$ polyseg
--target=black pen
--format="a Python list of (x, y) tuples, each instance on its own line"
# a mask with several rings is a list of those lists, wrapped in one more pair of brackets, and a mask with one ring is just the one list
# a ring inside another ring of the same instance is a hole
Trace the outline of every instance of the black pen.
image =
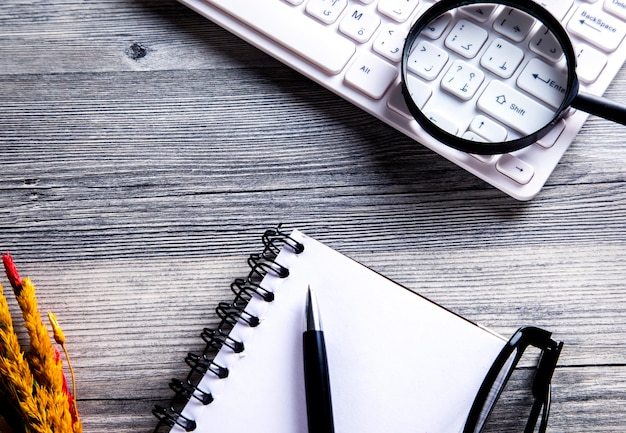
[(304, 370), (307, 411), (308, 433), (334, 433), (329, 374), (325, 345), (324, 334), (322, 330), (318, 306), (314, 295), (309, 286), (307, 295), (306, 310), (306, 326), (303, 335)]

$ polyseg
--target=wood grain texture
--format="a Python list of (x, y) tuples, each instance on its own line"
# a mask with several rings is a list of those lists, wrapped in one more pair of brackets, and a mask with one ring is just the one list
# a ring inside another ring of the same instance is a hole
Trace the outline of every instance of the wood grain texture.
[[(42, 311), (55, 310), (66, 333), (78, 379), (79, 404), (86, 432), (149, 432), (156, 425), (150, 409), (171, 397), (168, 380), (185, 375), (184, 354), (201, 349), (200, 330), (218, 322), (214, 309), (219, 301), (230, 299), (229, 282), (246, 274), (246, 256), (257, 251), (263, 230), (279, 222), (297, 228), (450, 309), (506, 335), (525, 323), (550, 328), (566, 344), (555, 376), (551, 432), (623, 432), (626, 428), (626, 157), (625, 129), (595, 117), (589, 120), (538, 197), (529, 203), (517, 202), (403, 136), (171, 0), (75, 0), (31, 1), (9, 0), (0, 5), (0, 249), (11, 251), (20, 269), (36, 283)], [(626, 72), (623, 68), (607, 93), (614, 100), (626, 100)]]

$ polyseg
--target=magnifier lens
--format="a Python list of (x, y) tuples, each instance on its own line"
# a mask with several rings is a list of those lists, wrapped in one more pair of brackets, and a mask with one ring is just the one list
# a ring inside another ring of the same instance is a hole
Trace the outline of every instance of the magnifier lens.
[(512, 151), (530, 144), (547, 133), (561, 115), (569, 96), (574, 91), (573, 66), (568, 64), (561, 39), (551, 30), (553, 22), (547, 23), (516, 6), (491, 3), (475, 3), (446, 9), (444, 5), (458, 2), (443, 1), (436, 5), (446, 12), (430, 16), (426, 14), (414, 26), (407, 39), (403, 61), (403, 75), (407, 105), (422, 127), (440, 141), (458, 149), (475, 153), (500, 153)]

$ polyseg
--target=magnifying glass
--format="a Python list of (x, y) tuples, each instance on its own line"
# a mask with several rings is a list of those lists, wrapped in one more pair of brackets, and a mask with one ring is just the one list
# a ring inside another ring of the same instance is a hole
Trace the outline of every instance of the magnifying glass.
[(573, 108), (626, 125), (626, 107), (603, 98), (580, 92), (576, 69), (576, 56), (570, 39), (558, 20), (548, 11), (532, 0), (441, 0), (424, 12), (412, 27), (406, 38), (402, 60), (402, 87), (405, 101), (411, 113), (423, 129), (442, 143), (462, 151), (478, 154), (498, 154), (511, 152), (530, 145), (548, 133)]

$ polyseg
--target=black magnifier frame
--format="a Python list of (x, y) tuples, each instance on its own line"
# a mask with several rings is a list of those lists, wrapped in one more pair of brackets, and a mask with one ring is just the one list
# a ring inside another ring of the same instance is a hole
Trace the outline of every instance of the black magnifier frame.
[[(579, 96), (579, 83), (575, 69), (576, 65), (574, 48), (568, 35), (558, 20), (549, 12), (533, 0), (441, 0), (424, 12), (412, 26), (405, 40), (401, 64), (402, 88), (405, 101), (411, 113), (423, 129), (436, 139), (446, 145), (462, 151), (477, 154), (499, 154), (512, 152), (523, 148), (535, 142), (549, 132), (561, 118), (565, 116), (569, 107), (574, 106), (573, 101)], [(532, 16), (544, 25), (553, 34), (563, 50), (567, 69), (567, 81), (565, 95), (553, 118), (543, 127), (531, 134), (517, 139), (495, 143), (471, 141), (450, 133), (436, 126), (422, 111), (415, 103), (410, 94), (407, 83), (408, 73), (408, 63), (414, 44), (420, 35), (433, 21), (451, 10), (474, 4), (491, 4), (508, 6), (522, 11)], [(578, 104), (583, 111), (589, 105), (593, 105), (593, 100), (588, 105)]]

